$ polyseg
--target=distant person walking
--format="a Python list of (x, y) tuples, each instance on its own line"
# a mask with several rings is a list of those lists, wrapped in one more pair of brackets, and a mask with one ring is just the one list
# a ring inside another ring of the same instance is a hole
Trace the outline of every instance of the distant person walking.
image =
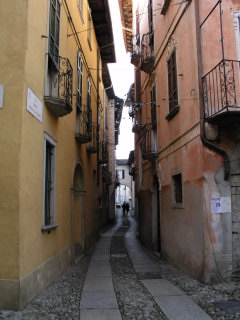
[(127, 201), (125, 207), (127, 214), (128, 216), (129, 208), (129, 203)]
[(123, 214), (125, 217), (126, 206), (126, 202), (124, 201), (122, 205)]

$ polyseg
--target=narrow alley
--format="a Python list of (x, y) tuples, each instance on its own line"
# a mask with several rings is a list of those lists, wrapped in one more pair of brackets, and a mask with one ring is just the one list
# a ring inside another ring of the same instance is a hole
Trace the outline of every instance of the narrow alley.
[(240, 319), (240, 312), (236, 313), (237, 307), (232, 305), (225, 311), (218, 307), (222, 300), (232, 299), (239, 300), (240, 286), (236, 283), (221, 284), (209, 286), (200, 283), (192, 279), (171, 265), (154, 256), (143, 247), (137, 239), (137, 226), (133, 211), (127, 216), (122, 215), (121, 209), (116, 209), (117, 223), (107, 230), (103, 232), (93, 252), (83, 257), (59, 276), (49, 287), (38, 295), (20, 311), (0, 311), (0, 319), (9, 319), (13, 320), (22, 319), (33, 320), (38, 319), (51, 320), (49, 319), (116, 320), (139, 319), (143, 320), (158, 319), (180, 320), (205, 319)]

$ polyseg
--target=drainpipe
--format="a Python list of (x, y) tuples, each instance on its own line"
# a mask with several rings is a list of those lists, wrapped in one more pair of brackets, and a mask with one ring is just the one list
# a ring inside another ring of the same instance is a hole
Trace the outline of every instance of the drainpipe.
[(229, 157), (226, 151), (208, 140), (205, 135), (205, 117), (203, 96), (204, 96), (203, 92), (202, 79), (202, 57), (201, 44), (200, 25), (199, 4), (199, 0), (195, 0), (195, 10), (196, 28), (197, 50), (198, 69), (199, 89), (199, 96), (200, 118), (200, 134), (203, 145), (221, 155), (224, 159), (224, 180), (228, 180), (230, 173), (230, 162)]

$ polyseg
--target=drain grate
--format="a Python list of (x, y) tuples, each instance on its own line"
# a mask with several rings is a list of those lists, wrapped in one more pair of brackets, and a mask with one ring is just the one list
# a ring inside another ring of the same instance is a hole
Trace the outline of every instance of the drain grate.
[(140, 280), (155, 279), (162, 279), (162, 277), (160, 273), (138, 273), (138, 275)]
[(227, 300), (228, 301), (223, 301), (215, 302), (215, 304), (219, 309), (229, 312), (227, 311), (232, 312), (240, 312), (240, 302), (233, 301)]

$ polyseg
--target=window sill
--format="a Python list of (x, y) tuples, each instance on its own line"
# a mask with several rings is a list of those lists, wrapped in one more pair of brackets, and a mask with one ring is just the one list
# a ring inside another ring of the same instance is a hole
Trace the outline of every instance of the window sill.
[(182, 203), (173, 203), (172, 206), (172, 208), (181, 209), (185, 208), (184, 207), (184, 204)]
[(174, 106), (167, 116), (164, 118), (169, 121), (179, 112), (180, 108), (180, 107), (181, 106), (178, 105)]
[(53, 230), (54, 230), (60, 225), (56, 224), (51, 225), (44, 226), (41, 228), (41, 232), (44, 233), (46, 232), (49, 233)]

